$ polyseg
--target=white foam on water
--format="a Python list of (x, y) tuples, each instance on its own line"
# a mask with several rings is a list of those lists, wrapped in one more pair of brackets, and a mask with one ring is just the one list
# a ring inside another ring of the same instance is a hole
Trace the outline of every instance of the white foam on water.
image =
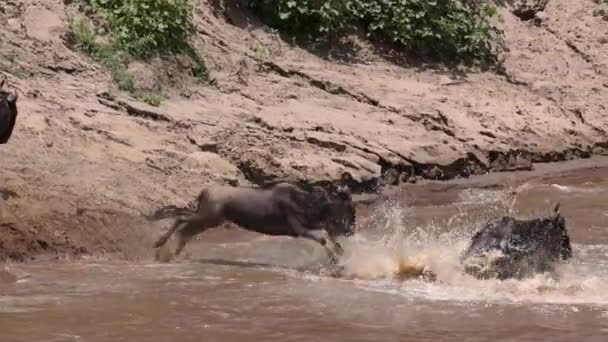
[[(548, 187), (561, 192), (570, 193), (585, 193), (585, 194), (601, 192), (602, 191), (606, 191), (602, 188), (596, 187), (588, 187), (594, 184), (583, 184), (587, 186), (587, 187), (564, 185), (554, 183), (549, 185), (545, 185), (545, 187)], [(543, 186), (541, 184), (540, 186), (536, 186), (536, 188), (539, 188)]]
[(551, 184), (551, 186), (558, 190), (565, 192), (571, 192), (575, 189), (573, 187), (558, 185), (560, 184)]

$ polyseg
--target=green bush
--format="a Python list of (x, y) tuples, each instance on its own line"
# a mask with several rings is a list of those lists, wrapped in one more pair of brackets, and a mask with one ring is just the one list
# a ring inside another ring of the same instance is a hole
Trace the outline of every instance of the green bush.
[(343, 28), (350, 22), (348, 5), (352, 3), (352, 0), (250, 0), (249, 4), (267, 24), (283, 32), (299, 37), (311, 37), (318, 36), (319, 33), (328, 33), (337, 31)]
[(100, 16), (106, 20), (110, 29), (117, 40), (130, 54), (140, 57), (147, 57), (155, 53), (170, 51), (176, 52), (184, 49), (187, 45), (187, 41), (193, 30), (192, 19), (192, 8), (188, 0), (85, 0)]
[(156, 107), (158, 107), (161, 103), (163, 99), (163, 95), (156, 93), (146, 93), (148, 94), (143, 94), (140, 99), (149, 105)]
[(86, 53), (90, 54), (94, 54), (97, 49), (98, 45), (96, 41), (96, 37), (94, 28), (91, 23), (85, 20), (71, 20), (69, 24), (70, 32), (72, 37), (74, 41), (81, 50)]
[(127, 53), (121, 50), (120, 48), (109, 43), (102, 43), (97, 41), (94, 26), (89, 20), (83, 19), (70, 21), (70, 31), (71, 37), (75, 44), (84, 52), (88, 54), (98, 62), (107, 67), (111, 72), (113, 79), (121, 90), (133, 92), (135, 89), (132, 75), (128, 73), (126, 65), (127, 65), (130, 57)]
[(488, 4), (474, 5), (472, 1), (452, 0), (250, 0), (250, 5), (267, 24), (296, 37), (317, 37), (322, 35), (339, 33), (345, 29), (363, 25), (369, 35), (377, 39), (388, 39), (414, 54), (447, 58), (482, 58), (488, 57), (492, 30), (488, 19), (496, 14), (495, 7)]
[(192, 75), (200, 81), (205, 81), (208, 77), (208, 71), (201, 56), (188, 42), (189, 38), (193, 31), (192, 10), (189, 0), (80, 0), (79, 5), (81, 19), (71, 19), (69, 33), (73, 44), (108, 69), (119, 89), (130, 92), (136, 97), (153, 106), (158, 106), (165, 97), (160, 93), (151, 93), (136, 88), (133, 75), (128, 72), (129, 63), (134, 59), (146, 59), (153, 56), (167, 57), (172, 54), (181, 54), (190, 58), (194, 64), (190, 71)]

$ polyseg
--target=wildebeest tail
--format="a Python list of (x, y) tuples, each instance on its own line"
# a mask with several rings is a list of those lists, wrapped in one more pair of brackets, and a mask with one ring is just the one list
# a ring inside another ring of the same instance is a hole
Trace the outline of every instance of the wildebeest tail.
[(185, 215), (190, 215), (195, 211), (191, 208), (174, 206), (175, 205), (170, 205), (157, 209), (152, 215), (148, 215), (147, 218), (150, 220), (156, 221), (161, 220), (166, 218), (170, 218)]

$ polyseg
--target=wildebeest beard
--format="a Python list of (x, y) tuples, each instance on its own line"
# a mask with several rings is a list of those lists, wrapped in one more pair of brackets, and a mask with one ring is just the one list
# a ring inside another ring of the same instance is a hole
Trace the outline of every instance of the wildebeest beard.
[(555, 207), (553, 216), (541, 219), (521, 220), (505, 216), (487, 224), (472, 237), (470, 246), (461, 257), (467, 273), (483, 279), (495, 277), (499, 279), (522, 278), (541, 272), (552, 272), (556, 262), (570, 259), (572, 255), (572, 249), (564, 218), (559, 214), (559, 204)]
[(16, 104), (18, 97), (17, 93), (13, 91), (11, 92), (2, 89), (5, 81), (1, 81), (0, 84), (0, 144), (6, 144), (9, 140), (12, 134), (16, 121), (18, 113)]

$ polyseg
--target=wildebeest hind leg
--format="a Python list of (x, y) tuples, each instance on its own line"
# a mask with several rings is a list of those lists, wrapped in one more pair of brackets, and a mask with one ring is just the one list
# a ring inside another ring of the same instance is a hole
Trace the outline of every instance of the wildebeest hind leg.
[(164, 234), (154, 243), (153, 247), (156, 248), (163, 246), (174, 232), (183, 224), (187, 222), (185, 218), (181, 217), (176, 219), (172, 227)]
[(188, 222), (185, 226), (177, 232), (178, 236), (178, 241), (175, 253), (175, 258), (179, 255), (185, 247), (188, 242), (196, 235), (202, 232), (208, 228), (197, 225), (197, 222)]
[(194, 236), (199, 234), (209, 229), (217, 226), (221, 224), (223, 220), (218, 216), (208, 212), (209, 213), (204, 214), (200, 214), (194, 215), (185, 219), (186, 225), (182, 226), (177, 232), (178, 236), (178, 244), (175, 253), (176, 257), (181, 253), (185, 246)]
[[(175, 257), (177, 257), (182, 251), (186, 245), (192, 238), (195, 234), (189, 233), (192, 231), (187, 229), (185, 230), (187, 231), (182, 231), (178, 232), (178, 244), (175, 253)], [(188, 228), (188, 226), (185, 227)]]

